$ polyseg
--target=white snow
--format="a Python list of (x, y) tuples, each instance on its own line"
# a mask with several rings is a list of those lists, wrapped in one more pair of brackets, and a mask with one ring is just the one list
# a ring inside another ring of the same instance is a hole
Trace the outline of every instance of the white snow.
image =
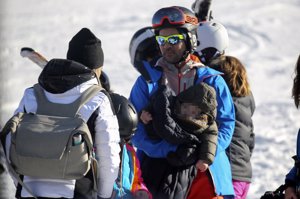
[[(284, 177), (293, 163), (291, 156), (295, 154), (296, 135), (300, 124), (300, 111), (295, 108), (291, 95), (293, 72), (296, 61), (300, 51), (300, 0), (241, 0), (214, 0), (212, 6), (214, 19), (223, 23), (228, 30), (230, 39), (230, 46), (226, 54), (238, 57), (247, 67), (249, 78), (256, 101), (256, 111), (254, 117), (254, 124), (256, 136), (256, 147), (252, 158), (253, 168), (253, 180), (248, 197), (252, 199), (259, 198), (265, 191), (274, 189), (284, 182)], [(64, 58), (66, 54), (69, 40), (83, 27), (89, 27), (102, 41), (105, 56), (104, 71), (108, 73), (112, 86), (115, 91), (127, 96), (138, 74), (130, 64), (128, 49), (130, 39), (134, 32), (142, 27), (151, 25), (151, 18), (155, 11), (164, 6), (179, 5), (190, 8), (193, 1), (171, 0), (154, 0), (150, 1), (132, 0), (123, 1), (119, 0), (91, 0), (87, 1), (77, 0), (28, 0), (24, 1), (16, 0), (1, 0), (0, 5), (0, 70), (1, 88), (0, 124), (3, 125), (16, 108), (25, 88), (33, 85), (36, 81), (41, 70), (33, 63), (19, 55), (20, 48), (28, 46), (34, 48), (48, 58)]]

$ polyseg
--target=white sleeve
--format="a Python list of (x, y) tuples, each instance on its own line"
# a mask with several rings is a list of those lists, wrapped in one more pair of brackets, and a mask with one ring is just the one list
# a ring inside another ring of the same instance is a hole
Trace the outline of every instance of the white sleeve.
[(120, 158), (119, 154), (120, 152), (120, 148), (119, 141), (120, 143), (119, 128), (117, 118), (113, 113), (111, 107), (110, 102), (107, 96), (105, 96), (100, 104), (99, 109), (99, 114), (96, 120), (95, 125), (95, 135), (96, 157), (98, 160), (98, 170), (99, 174), (98, 189), (98, 194), (100, 197), (107, 198), (111, 197), (112, 192), (114, 183), (118, 176), (119, 166), (120, 162)]
[[(25, 104), (30, 104), (28, 105), (30, 110), (26, 110), (26, 112), (31, 111), (33, 110), (35, 113), (37, 107), (35, 99), (34, 92), (32, 88), (27, 88), (24, 92), (23, 96), (17, 108), (14, 112), (14, 114), (16, 114), (20, 112), (24, 112), (25, 110)], [(5, 142), (5, 146), (6, 152), (7, 157), (9, 157), (10, 148), (11, 138), (11, 134), (9, 133), (6, 138)], [(30, 102), (32, 103), (29, 103)]]
[[(17, 109), (15, 110), (14, 114), (15, 114), (19, 112), (25, 112), (23, 111), (30, 112), (36, 112), (37, 108), (37, 104), (33, 88), (27, 88), (24, 92), (24, 94), (19, 104)], [(26, 104), (26, 108), (25, 110), (25, 106)]]

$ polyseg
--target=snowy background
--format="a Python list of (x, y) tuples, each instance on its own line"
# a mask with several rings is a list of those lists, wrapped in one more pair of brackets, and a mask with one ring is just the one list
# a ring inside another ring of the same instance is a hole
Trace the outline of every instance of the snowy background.
[[(256, 101), (256, 111), (254, 117), (254, 121), (256, 137), (256, 145), (252, 160), (253, 164), (253, 181), (247, 198), (252, 199), (259, 198), (267, 190), (273, 190), (283, 182), (285, 175), (293, 163), (291, 156), (295, 154), (295, 145), (297, 132), (300, 125), (300, 111), (295, 109), (291, 95), (293, 72), (296, 61), (300, 51), (300, 0), (241, 0), (213, 0), (212, 10), (214, 18), (224, 24), (228, 30), (230, 39), (230, 46), (226, 54), (238, 57), (247, 67), (249, 78)], [(128, 49), (130, 39), (134, 32), (142, 27), (151, 25), (151, 18), (155, 11), (164, 6), (178, 5), (190, 8), (193, 1), (171, 0), (157, 0), (147, 1), (135, 0), (117, 1), (105, 0), (46, 0), (0, 0), (0, 93), (0, 124), (3, 125), (16, 108), (25, 88), (35, 83), (41, 70), (33, 63), (19, 55), (20, 48), (27, 46), (34, 48), (48, 58), (64, 58), (66, 54), (69, 40), (83, 27), (88, 27), (101, 39), (105, 55), (104, 70), (109, 75), (112, 86), (115, 91), (127, 96), (138, 74), (130, 64)]]

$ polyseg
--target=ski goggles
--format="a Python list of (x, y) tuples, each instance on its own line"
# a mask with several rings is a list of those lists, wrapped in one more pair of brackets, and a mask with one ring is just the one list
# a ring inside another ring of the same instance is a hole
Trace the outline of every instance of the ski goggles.
[(196, 17), (185, 15), (183, 11), (182, 12), (179, 8), (173, 7), (166, 7), (168, 8), (163, 8), (157, 11), (154, 15), (152, 19), (152, 27), (155, 28), (156, 28), (163, 25), (164, 21), (167, 20), (169, 24), (176, 25), (182, 25), (186, 23), (190, 23), (196, 25), (197, 25), (198, 21), (198, 20)]
[(175, 35), (163, 36), (156, 36), (156, 40), (157, 42), (160, 46), (164, 46), (167, 42), (168, 43), (172, 45), (175, 45), (179, 43), (181, 41), (179, 40), (184, 40), (184, 36), (181, 34), (173, 34)]

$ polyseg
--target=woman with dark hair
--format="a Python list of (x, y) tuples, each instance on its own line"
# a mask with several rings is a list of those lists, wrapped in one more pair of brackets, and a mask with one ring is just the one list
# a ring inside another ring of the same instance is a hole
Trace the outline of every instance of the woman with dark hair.
[(300, 84), (299, 86), (300, 80), (300, 54), (299, 56), (296, 64), (295, 71), (295, 77), (293, 81), (292, 97), (293, 97), (296, 108), (299, 108), (300, 98)]
[[(287, 187), (285, 190), (285, 199), (298, 199), (299, 197), (299, 190), (300, 189), (296, 189), (297, 186), (299, 188), (299, 164), (297, 168), (296, 165), (295, 165), (286, 176), (285, 183)], [(293, 81), (292, 96), (294, 100), (295, 105), (297, 109), (299, 108), (300, 98), (300, 84), (299, 86), (300, 80), (300, 55), (299, 55), (295, 68), (295, 76)], [(299, 140), (299, 135), (298, 133), (297, 146), (300, 146)], [(297, 158), (299, 157), (299, 153), (298, 155), (297, 153)], [(299, 163), (299, 159), (295, 161), (298, 161)], [(297, 152), (298, 153), (298, 149)]]

